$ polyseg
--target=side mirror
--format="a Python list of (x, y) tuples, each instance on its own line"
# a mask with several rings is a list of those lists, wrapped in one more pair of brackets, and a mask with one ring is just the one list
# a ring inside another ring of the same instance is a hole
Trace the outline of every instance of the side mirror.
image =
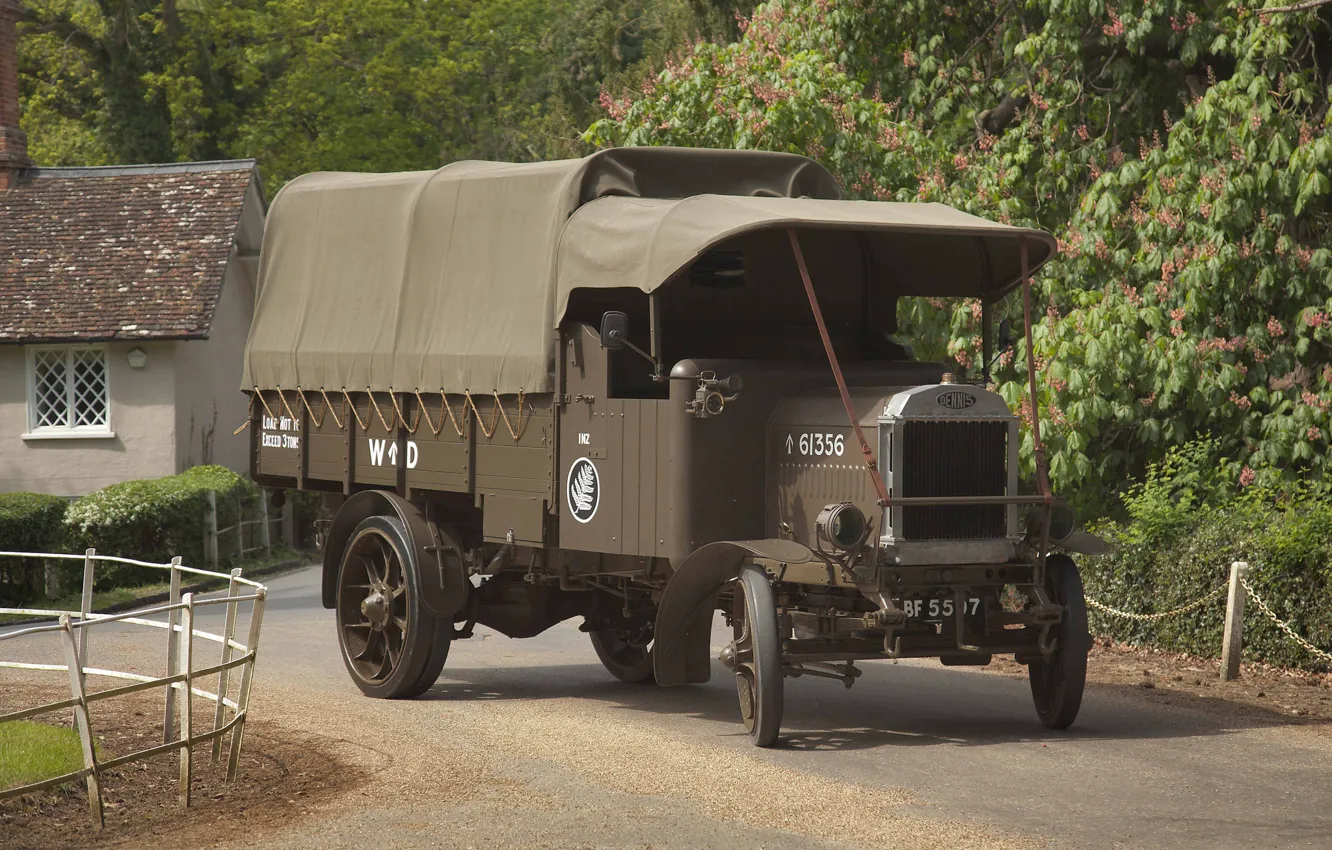
[(603, 314), (600, 329), (600, 343), (603, 348), (611, 350), (618, 350), (624, 348), (628, 333), (629, 324), (627, 314), (617, 311), (608, 311)]
[(1008, 318), (1000, 320), (997, 341), (997, 349), (1002, 352), (1012, 347), (1016, 341), (1012, 334), (1011, 326)]

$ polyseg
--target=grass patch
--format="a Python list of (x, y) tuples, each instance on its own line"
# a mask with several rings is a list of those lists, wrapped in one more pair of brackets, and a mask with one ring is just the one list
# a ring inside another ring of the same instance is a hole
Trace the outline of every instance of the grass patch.
[[(102, 591), (94, 591), (91, 608), (92, 612), (100, 612), (117, 606), (130, 605), (136, 601), (170, 592), (169, 581), (131, 587), (123, 587)], [(289, 549), (274, 547), (273, 556), (249, 559), (239, 564), (244, 578), (255, 579), (274, 573), (282, 564), (294, 561), (309, 563), (316, 556)], [(76, 611), (81, 607), (81, 593), (75, 592), (52, 599), (35, 600), (21, 607)], [(204, 591), (227, 587), (227, 580), (205, 580), (201, 577), (190, 573), (182, 573), (182, 586), (203, 584)], [(24, 622), (34, 619), (28, 615), (0, 614), (0, 625)], [(170, 575), (164, 570), (160, 574), (165, 577)]]
[(27, 721), (12, 721), (0, 724), (0, 789), (6, 789), (38, 782), (82, 769), (84, 765), (79, 736), (71, 729)]

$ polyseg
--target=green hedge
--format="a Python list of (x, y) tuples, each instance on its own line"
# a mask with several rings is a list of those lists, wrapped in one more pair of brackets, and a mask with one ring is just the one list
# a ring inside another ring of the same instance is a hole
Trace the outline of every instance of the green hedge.
[[(236, 524), (240, 505), (254, 501), (258, 492), (251, 481), (221, 466), (200, 466), (177, 475), (156, 479), (127, 481), (104, 488), (75, 501), (67, 511), (64, 522), (75, 552), (92, 547), (100, 553), (162, 563), (179, 554), (187, 566), (205, 567), (204, 542), (205, 492), (217, 492), (218, 526), (222, 528)], [(160, 572), (145, 568), (100, 567), (96, 586), (101, 590), (162, 579)], [(223, 564), (230, 562), (226, 545), (219, 547)]]
[[(63, 549), (63, 521), (69, 502), (60, 497), (31, 493), (0, 493), (0, 550), (16, 551), (59, 552)], [(0, 604), (9, 607), (43, 596), (43, 565), (39, 560), (30, 559), (0, 558)]]
[[(1107, 605), (1137, 613), (1156, 613), (1187, 604), (1227, 582), (1232, 561), (1246, 561), (1250, 568), (1250, 583), (1276, 614), (1317, 647), (1332, 651), (1332, 500), (1298, 488), (1281, 491), (1227, 487), (1228, 478), (1206, 444), (1176, 453), (1124, 496), (1129, 520), (1102, 524), (1096, 530), (1116, 546), (1109, 555), (1080, 559), (1088, 595)], [(1212, 657), (1220, 655), (1226, 597), (1222, 594), (1202, 608), (1157, 622), (1137, 622), (1090, 610), (1092, 632), (1130, 643)], [(1244, 655), (1245, 659), (1321, 671), (1329, 667), (1287, 638), (1250, 602), (1245, 610)]]

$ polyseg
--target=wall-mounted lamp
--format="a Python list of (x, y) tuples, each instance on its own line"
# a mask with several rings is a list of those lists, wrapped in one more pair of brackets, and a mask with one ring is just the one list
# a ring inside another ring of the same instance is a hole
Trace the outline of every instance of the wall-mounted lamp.
[(140, 348), (136, 347), (128, 353), (127, 358), (130, 366), (135, 369), (141, 369), (145, 367), (147, 360), (147, 354)]

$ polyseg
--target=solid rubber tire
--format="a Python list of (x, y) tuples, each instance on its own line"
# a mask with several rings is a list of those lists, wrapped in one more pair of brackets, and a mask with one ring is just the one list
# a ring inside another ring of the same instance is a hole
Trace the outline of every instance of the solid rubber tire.
[(1088, 654), (1091, 642), (1088, 628), (1086, 602), (1081, 578), (1075, 562), (1068, 555), (1056, 554), (1048, 557), (1046, 567), (1046, 588), (1053, 601), (1065, 606), (1063, 621), (1054, 631), (1058, 641), (1053, 657), (1048, 660), (1041, 658), (1028, 662), (1029, 676), (1034, 705), (1042, 724), (1047, 728), (1061, 730), (1069, 728), (1078, 714), (1085, 688)]
[[(438, 677), (448, 653), (452, 624), (430, 614), (423, 606), (418, 592), (419, 574), (410, 540), (401, 521), (395, 517), (373, 516), (362, 521), (350, 535), (339, 566), (335, 614), (339, 647), (345, 665), (353, 681), (364, 694), (373, 698), (388, 699), (412, 698), (419, 695), (431, 686)], [(400, 562), (406, 585), (407, 630), (404, 636), (403, 659), (388, 678), (378, 682), (365, 679), (355, 670), (345, 643), (341, 615), (348, 556), (355, 543), (366, 534), (377, 534), (388, 540)]]
[(614, 657), (612, 648), (608, 645), (608, 641), (615, 638), (614, 630), (595, 630), (589, 633), (594, 650), (604, 667), (617, 679), (623, 682), (633, 684), (656, 684), (652, 653), (650, 647), (643, 653), (643, 658), (631, 664), (624, 664)]
[(756, 680), (753, 693), (755, 719), (750, 732), (753, 744), (759, 747), (770, 747), (778, 741), (784, 707), (784, 681), (781, 640), (775, 603), (769, 579), (762, 569), (751, 564), (743, 567), (737, 580), (743, 589), (745, 604), (745, 613), (752, 635)]

